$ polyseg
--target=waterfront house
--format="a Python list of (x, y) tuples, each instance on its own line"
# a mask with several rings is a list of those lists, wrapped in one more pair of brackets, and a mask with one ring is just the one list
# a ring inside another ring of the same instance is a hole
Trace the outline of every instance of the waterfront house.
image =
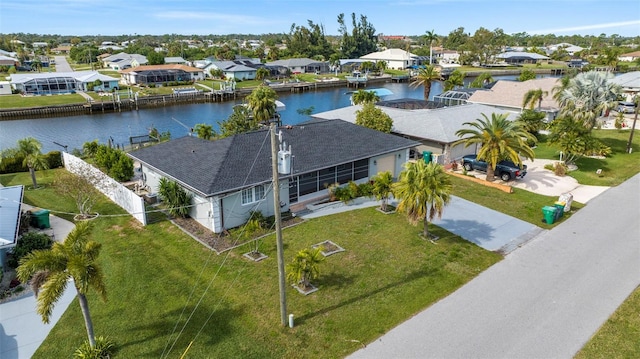
[(255, 67), (251, 67), (241, 63), (238, 61), (210, 61), (204, 69), (205, 73), (209, 75), (212, 70), (218, 70), (222, 71), (224, 77), (228, 80), (232, 79), (238, 81), (248, 80), (252, 80), (256, 78), (257, 70)]
[(114, 89), (118, 89), (119, 79), (104, 75), (96, 71), (76, 71), (72, 72), (29, 73), (19, 74), (12, 74), (10, 82), (13, 88), (26, 95), (45, 95), (73, 93), (76, 91), (110, 91)]
[(6, 268), (7, 253), (14, 248), (17, 243), (21, 217), (21, 212), (24, 188), (21, 184), (20, 186), (0, 187), (0, 268)]
[(307, 58), (292, 58), (288, 59), (273, 61), (265, 64), (269, 67), (283, 67), (288, 69), (291, 74), (308, 73), (326, 73), (330, 71), (329, 62), (325, 61), (320, 61)]
[(633, 102), (634, 97), (640, 95), (640, 71), (634, 71), (618, 75), (609, 81), (618, 85), (621, 86), (623, 94), (627, 101)]
[(627, 62), (633, 62), (639, 59), (640, 59), (640, 51), (635, 51), (633, 52), (625, 53), (618, 56), (618, 61)]
[(558, 43), (560, 44), (556, 44), (547, 46), (546, 51), (549, 55), (557, 51), (562, 51), (566, 52), (569, 56), (573, 56), (580, 52), (584, 50), (584, 48), (568, 43)]
[(167, 64), (179, 64), (186, 65), (187, 63), (187, 61), (181, 57), (177, 56), (179, 57), (164, 57), (164, 63)]
[(0, 81), (0, 95), (8, 95), (12, 94), (12, 90), (10, 82), (6, 81)]
[(19, 65), (19, 60), (15, 58), (7, 56), (1, 55), (0, 56), (0, 66), (4, 66), (15, 67), (18, 63)]
[(514, 65), (529, 64), (534, 64), (541, 63), (544, 61), (548, 61), (549, 57), (535, 53), (524, 52), (518, 51), (509, 51), (496, 55), (495, 58), (498, 59), (503, 60), (505, 63)]
[[(439, 104), (429, 103), (426, 108), (415, 105), (400, 108), (375, 105), (392, 118), (393, 124), (391, 131), (392, 134), (421, 143), (413, 149), (419, 158), (425, 151), (430, 152), (433, 161), (445, 165), (468, 154), (474, 154), (478, 151), (476, 147), (464, 147), (464, 144), (455, 144), (460, 138), (456, 135), (457, 131), (464, 127), (462, 123), (473, 122), (484, 114), (491, 118), (491, 113), (506, 113), (509, 119), (513, 120), (517, 117), (510, 112), (479, 104), (469, 104), (456, 106), (435, 108)], [(363, 106), (355, 105), (316, 114), (312, 117), (319, 119), (339, 119), (353, 124), (356, 120), (356, 112), (360, 110)], [(419, 101), (426, 102), (422, 100), (404, 99), (413, 104)]]
[(120, 71), (122, 79), (127, 85), (140, 85), (161, 84), (171, 82), (192, 82), (204, 79), (204, 71), (201, 69), (184, 65), (167, 64), (169, 65), (152, 65), (140, 66)]
[[(265, 129), (212, 141), (187, 136), (130, 152), (129, 156), (140, 163), (144, 183), (151, 191), (156, 192), (161, 178), (173, 180), (194, 196), (189, 216), (216, 233), (244, 224), (252, 211), (259, 210), (267, 217), (274, 214), (270, 136), (269, 130)], [(391, 171), (395, 178), (399, 175), (412, 147), (419, 144), (415, 141), (387, 134), (339, 120), (314, 120), (294, 126), (281, 127), (282, 141), (292, 149), (291, 173), (280, 177), (280, 193), (279, 204), (282, 212), (327, 197), (327, 186), (336, 183), (344, 184), (352, 180), (358, 183), (366, 182), (379, 172)]]
[(387, 69), (396, 69), (403, 70), (415, 66), (422, 65), (422, 61), (428, 63), (428, 56), (424, 58), (401, 49), (397, 49), (393, 48), (382, 51), (371, 53), (360, 57), (361, 60), (369, 61), (375, 63), (379, 61), (387, 62)]
[(489, 89), (477, 90), (468, 98), (467, 102), (487, 105), (514, 113), (521, 113), (523, 100), (525, 95), (528, 91), (541, 89), (545, 94), (539, 106), (534, 106), (534, 109), (545, 113), (546, 121), (549, 122), (556, 118), (560, 108), (558, 102), (554, 100), (552, 90), (554, 86), (558, 85), (558, 79), (550, 77), (528, 80), (523, 82), (517, 81), (499, 80)]

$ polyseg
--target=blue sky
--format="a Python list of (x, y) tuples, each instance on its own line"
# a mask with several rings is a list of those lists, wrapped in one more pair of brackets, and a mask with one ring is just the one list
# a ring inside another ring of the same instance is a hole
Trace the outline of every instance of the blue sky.
[(27, 33), (73, 35), (184, 34), (182, 35), (288, 33), (292, 23), (307, 26), (307, 19), (324, 26), (326, 35), (338, 35), (337, 15), (344, 12), (349, 31), (351, 27), (350, 13), (364, 14), (379, 34), (391, 35), (419, 35), (431, 30), (440, 35), (446, 35), (461, 26), (471, 34), (481, 27), (493, 30), (500, 28), (506, 33), (526, 32), (530, 34), (583, 35), (617, 34), (623, 36), (640, 36), (640, 1), (636, 0), (380, 0), (355, 0), (350, 1), (332, 0), (246, 0), (242, 1), (222, 0), (185, 1), (179, 0), (45, 0), (0, 0), (0, 33)]

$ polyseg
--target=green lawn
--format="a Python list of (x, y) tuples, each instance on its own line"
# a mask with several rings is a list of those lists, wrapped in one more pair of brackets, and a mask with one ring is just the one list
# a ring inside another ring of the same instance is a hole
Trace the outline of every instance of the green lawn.
[(516, 188), (513, 189), (513, 193), (507, 193), (500, 190), (455, 177), (451, 176), (451, 180), (453, 184), (453, 194), (470, 201), (506, 214), (546, 229), (552, 228), (561, 223), (585, 205), (577, 202), (572, 202), (572, 211), (564, 214), (562, 218), (551, 226), (543, 221), (542, 207), (552, 205), (557, 201), (558, 197), (540, 195), (532, 192)]
[[(256, 264), (240, 256), (249, 249), (244, 247), (218, 257), (168, 222), (163, 221), (143, 227), (129, 216), (109, 217), (105, 215), (123, 212), (113, 205), (105, 204), (97, 209), (103, 215), (95, 220), (94, 239), (104, 244), (100, 259), (106, 275), (109, 301), (103, 304), (92, 294), (89, 298), (96, 334), (110, 336), (117, 344), (119, 358), (158, 358), (184, 328), (169, 357), (178, 358), (193, 340), (187, 357), (270, 358), (333, 358), (344, 357), (455, 290), (493, 264), (501, 260), (501, 255), (484, 250), (437, 227), (430, 229), (441, 238), (436, 244), (419, 239), (420, 227), (410, 226), (401, 214), (384, 215), (371, 208), (310, 220), (297, 226), (284, 230), (285, 260), (289, 262), (297, 251), (328, 239), (345, 248), (345, 252), (328, 257), (321, 267), (321, 277), (314, 282), (321, 290), (305, 297), (292, 288), (287, 290), (289, 312), (296, 316), (296, 326), (292, 329), (280, 327), (275, 241), (273, 236), (264, 239), (259, 249), (270, 257)], [(33, 358), (67, 358), (86, 337), (79, 305), (74, 301)], [(73, 205), (54, 195), (50, 182), (57, 170), (51, 170), (44, 176), (39, 172), (38, 180), (48, 187), (39, 191), (26, 190), (25, 201), (42, 207), (72, 211)], [(0, 180), (4, 185), (29, 184), (28, 173), (1, 175)]]
[(86, 101), (80, 94), (68, 94), (45, 96), (33, 96), (25, 97), (15, 94), (13, 95), (8, 95), (0, 96), (0, 108), (24, 108), (57, 105), (81, 103), (85, 103)]
[(634, 291), (607, 321), (575, 357), (575, 359), (582, 359), (603, 358), (612, 359), (635, 358), (640, 358), (640, 287)]
[[(609, 157), (602, 159), (584, 157), (577, 160), (578, 170), (569, 172), (569, 175), (575, 178), (581, 184), (588, 185), (611, 186), (615, 186), (621, 183), (640, 172), (640, 132), (635, 133), (632, 146), (633, 150), (631, 154), (626, 153), (626, 147), (630, 134), (629, 130), (595, 130), (591, 133), (612, 149), (612, 153)], [(538, 144), (538, 146), (535, 150), (536, 158), (553, 159), (559, 160), (559, 149), (545, 141)], [(599, 169), (603, 169), (600, 175), (595, 172)]]

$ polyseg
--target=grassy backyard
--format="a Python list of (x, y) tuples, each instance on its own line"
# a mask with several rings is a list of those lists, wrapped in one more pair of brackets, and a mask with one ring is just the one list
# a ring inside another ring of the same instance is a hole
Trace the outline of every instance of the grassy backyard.
[[(305, 297), (291, 288), (287, 291), (289, 312), (295, 314), (296, 326), (292, 329), (280, 327), (274, 236), (264, 239), (259, 249), (270, 258), (256, 263), (241, 257), (248, 247), (217, 256), (165, 220), (143, 227), (129, 216), (110, 217), (105, 215), (123, 213), (118, 207), (105, 202), (95, 209), (102, 214), (94, 223), (93, 238), (104, 245), (100, 260), (106, 275), (109, 301), (104, 304), (91, 294), (89, 298), (96, 334), (108, 336), (118, 344), (118, 358), (158, 358), (174, 345), (173, 339), (183, 330), (169, 356), (178, 358), (193, 340), (188, 357), (296, 358), (317, 357), (344, 357), (456, 289), (502, 258), (498, 254), (486, 251), (439, 228), (431, 228), (441, 239), (435, 244), (423, 241), (418, 235), (421, 227), (412, 227), (400, 214), (384, 215), (372, 208), (311, 220), (284, 231), (285, 261), (289, 261), (297, 251), (328, 239), (343, 247), (347, 251), (327, 257), (321, 268), (321, 277), (315, 282), (321, 290)], [(78, 304), (74, 301), (33, 358), (67, 358), (86, 337)], [(53, 193), (51, 182), (57, 170), (38, 173), (39, 182), (47, 185), (46, 189), (25, 191), (25, 201), (37, 206), (71, 212), (73, 205)], [(28, 173), (0, 175), (3, 185), (30, 184)]]

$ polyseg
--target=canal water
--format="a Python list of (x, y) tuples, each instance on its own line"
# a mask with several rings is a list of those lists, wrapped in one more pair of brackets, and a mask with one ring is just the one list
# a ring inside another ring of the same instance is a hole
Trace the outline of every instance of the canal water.
[[(62, 146), (67, 146), (69, 151), (75, 148), (80, 149), (85, 142), (96, 140), (105, 144), (110, 138), (114, 144), (128, 145), (130, 136), (147, 135), (150, 128), (154, 127), (161, 132), (169, 131), (173, 138), (183, 137), (189, 134), (189, 129), (200, 123), (210, 124), (217, 130), (217, 123), (227, 119), (233, 111), (233, 106), (241, 103), (241, 100), (218, 103), (179, 105), (156, 108), (146, 108), (139, 111), (125, 111), (117, 113), (110, 113), (24, 120), (0, 121), (0, 150), (15, 147), (17, 141), (26, 137), (33, 137), (41, 142), (45, 153), (52, 150), (63, 150)], [(279, 94), (279, 100), (285, 104), (286, 109), (280, 113), (283, 124), (294, 125), (309, 119), (307, 115), (301, 114), (297, 111), (313, 107), (313, 114), (351, 105), (348, 92), (353, 90), (346, 87), (290, 94)], [(405, 98), (423, 99), (423, 87), (414, 88), (405, 83), (385, 83), (367, 88), (382, 87), (390, 90), (393, 94), (382, 98), (386, 100)], [(438, 82), (433, 82), (430, 98), (442, 93), (442, 85)], [(516, 76), (500, 76), (495, 78), (512, 80)]]

